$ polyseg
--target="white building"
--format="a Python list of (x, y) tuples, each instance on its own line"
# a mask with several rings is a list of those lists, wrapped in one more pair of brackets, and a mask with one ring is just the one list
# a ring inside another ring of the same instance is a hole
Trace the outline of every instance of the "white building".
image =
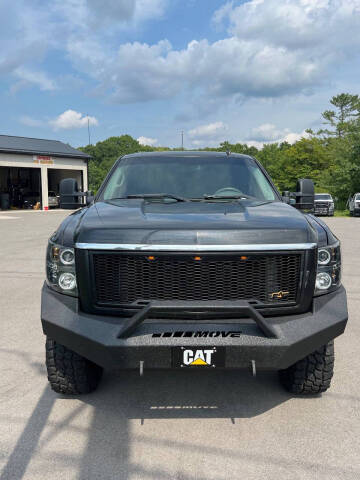
[(39, 201), (42, 209), (47, 210), (49, 206), (48, 202), (49, 192), (59, 193), (59, 182), (65, 178), (73, 178), (77, 180), (79, 191), (88, 191), (88, 161), (90, 156), (59, 141), (0, 135), (0, 206), (10, 203), (10, 207), (22, 208), (27, 204)]

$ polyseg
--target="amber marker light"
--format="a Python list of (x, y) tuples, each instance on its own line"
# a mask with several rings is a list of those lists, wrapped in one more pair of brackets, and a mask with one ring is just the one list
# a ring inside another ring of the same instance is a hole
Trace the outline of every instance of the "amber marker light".
[(155, 257), (153, 256), (149, 256), (146, 258), (150, 261), (154, 261), (155, 259)]
[(195, 256), (194, 259), (196, 261), (200, 261), (203, 259), (199, 256)]
[(249, 258), (246, 256), (241, 256), (241, 258), (240, 256), (241, 260), (246, 260)]
[(60, 248), (55, 246), (53, 246), (52, 249), (52, 254), (53, 260), (59, 260), (60, 250)]

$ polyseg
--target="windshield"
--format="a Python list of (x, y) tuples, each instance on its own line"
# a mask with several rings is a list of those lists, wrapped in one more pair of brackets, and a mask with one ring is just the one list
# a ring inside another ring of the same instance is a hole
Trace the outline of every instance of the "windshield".
[(112, 174), (99, 199), (106, 201), (117, 198), (123, 198), (132, 195), (163, 193), (174, 195), (191, 199), (196, 198), (202, 198), (206, 195), (233, 197), (249, 196), (264, 201), (273, 201), (277, 198), (269, 182), (254, 160), (249, 157), (223, 156), (202, 156), (194, 154), (190, 156), (175, 155), (169, 156), (142, 156), (122, 159)]
[(315, 197), (316, 200), (330, 200), (332, 199), (330, 194), (316, 194)]
[(360, 194), (357, 194), (355, 198), (356, 201), (359, 201), (360, 199)]

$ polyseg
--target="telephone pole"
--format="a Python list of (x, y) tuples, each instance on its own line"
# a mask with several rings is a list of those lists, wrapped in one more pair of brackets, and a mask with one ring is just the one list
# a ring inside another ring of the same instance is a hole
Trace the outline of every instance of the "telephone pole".
[(89, 120), (89, 116), (87, 113), (87, 119), (88, 135), (88, 144), (89, 146), (91, 141), (90, 134), (90, 129)]
[(184, 150), (184, 132), (182, 129), (181, 134), (181, 150)]

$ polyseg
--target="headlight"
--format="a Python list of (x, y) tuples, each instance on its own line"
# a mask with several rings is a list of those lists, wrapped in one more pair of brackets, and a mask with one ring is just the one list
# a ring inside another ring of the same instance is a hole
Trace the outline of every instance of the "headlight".
[(318, 250), (318, 265), (326, 265), (330, 263), (331, 259), (331, 255), (329, 250), (325, 248), (322, 248)]
[(74, 249), (70, 248), (66, 248), (61, 251), (60, 256), (61, 263), (65, 265), (70, 265), (74, 264), (75, 260), (75, 258)]
[(319, 290), (326, 290), (330, 287), (332, 283), (332, 279), (328, 272), (321, 272), (317, 274), (316, 281), (316, 288)]
[(331, 292), (337, 289), (341, 284), (341, 255), (339, 242), (331, 246), (319, 248), (318, 253), (317, 272), (315, 288), (315, 295), (319, 295)]
[(46, 273), (47, 283), (49, 287), (61, 293), (74, 296), (78, 296), (75, 267), (75, 253), (73, 248), (65, 247), (53, 243), (49, 241), (46, 258)]

